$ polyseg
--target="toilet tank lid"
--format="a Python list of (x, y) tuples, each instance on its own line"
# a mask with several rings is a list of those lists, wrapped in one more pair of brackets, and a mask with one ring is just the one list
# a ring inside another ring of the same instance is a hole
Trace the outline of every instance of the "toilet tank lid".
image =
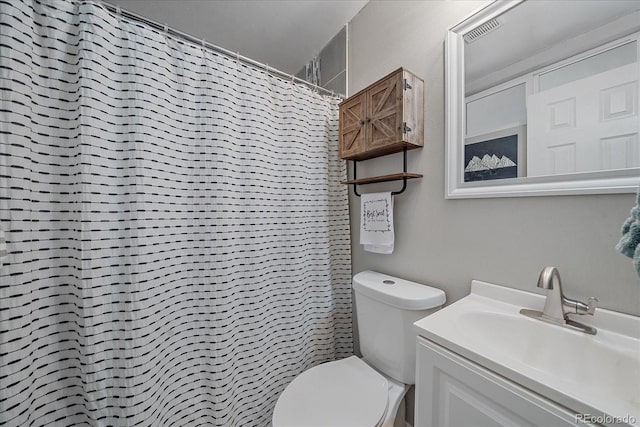
[(401, 309), (412, 310), (421, 310), (435, 308), (443, 305), (446, 300), (445, 293), (440, 289), (428, 286), (376, 272), (368, 270), (356, 274), (353, 278), (353, 287), (355, 292), (358, 292), (383, 303), (391, 305)]

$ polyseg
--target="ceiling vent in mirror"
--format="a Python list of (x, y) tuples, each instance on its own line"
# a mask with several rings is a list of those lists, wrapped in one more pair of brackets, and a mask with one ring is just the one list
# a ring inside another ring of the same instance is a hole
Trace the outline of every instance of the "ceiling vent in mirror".
[(479, 26), (467, 33), (463, 36), (466, 43), (471, 43), (481, 37), (496, 29), (501, 26), (501, 22), (496, 18), (494, 18)]

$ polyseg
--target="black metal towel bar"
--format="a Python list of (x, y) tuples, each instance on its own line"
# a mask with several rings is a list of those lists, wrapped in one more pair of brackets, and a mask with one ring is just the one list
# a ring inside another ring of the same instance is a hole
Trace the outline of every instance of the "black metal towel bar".
[[(390, 194), (395, 195), (401, 194), (406, 190), (407, 184), (407, 177), (402, 177), (403, 184), (402, 188), (398, 191), (394, 191)], [(407, 149), (405, 146), (403, 149), (403, 172), (407, 174)], [(357, 178), (357, 160), (353, 160), (353, 179), (356, 180)], [(357, 183), (353, 183), (353, 189), (354, 193), (357, 197), (361, 197), (357, 190)]]

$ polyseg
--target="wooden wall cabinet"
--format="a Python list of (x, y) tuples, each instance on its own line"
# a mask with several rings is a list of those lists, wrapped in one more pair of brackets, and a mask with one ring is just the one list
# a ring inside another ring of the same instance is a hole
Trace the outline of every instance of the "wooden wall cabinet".
[(423, 80), (404, 69), (400, 68), (342, 102), (339, 107), (340, 127), (339, 132), (340, 158), (351, 160), (363, 160), (401, 151), (405, 148), (412, 149), (423, 146), (424, 132), (424, 117), (423, 113), (424, 95)]

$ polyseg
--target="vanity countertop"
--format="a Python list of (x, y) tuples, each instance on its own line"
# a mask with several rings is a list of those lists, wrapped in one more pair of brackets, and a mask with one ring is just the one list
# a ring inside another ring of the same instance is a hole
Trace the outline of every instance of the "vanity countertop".
[(470, 295), (415, 323), (419, 335), (580, 414), (589, 414), (604, 417), (602, 424), (621, 425), (640, 425), (640, 317), (633, 316), (598, 308), (593, 316), (571, 316), (576, 320), (599, 329), (597, 335), (592, 335), (527, 317), (519, 313), (521, 308), (542, 310), (546, 298), (542, 295), (473, 280)]

